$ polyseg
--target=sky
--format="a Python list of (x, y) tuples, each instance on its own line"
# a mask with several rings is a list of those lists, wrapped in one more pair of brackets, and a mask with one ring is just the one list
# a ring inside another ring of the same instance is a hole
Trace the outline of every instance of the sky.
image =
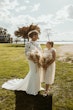
[[(50, 40), (57, 41), (57, 40), (61, 41), (65, 40), (66, 41), (73, 41), (73, 0), (0, 0), (0, 27), (3, 27), (7, 29), (10, 34), (11, 34), (13, 38), (14, 36), (14, 31), (18, 29), (18, 27), (26, 26), (32, 24), (30, 23), (36, 24), (40, 27), (41, 31), (40, 40), (45, 41), (43, 40), (48, 40), (50, 37)], [(48, 39), (48, 35), (49, 33), (49, 37)]]

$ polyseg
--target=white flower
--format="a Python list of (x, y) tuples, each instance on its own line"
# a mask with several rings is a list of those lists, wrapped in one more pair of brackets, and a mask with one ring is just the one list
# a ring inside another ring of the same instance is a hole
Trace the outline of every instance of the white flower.
[(47, 60), (47, 59), (50, 60), (52, 59), (52, 54), (49, 50), (45, 49), (43, 53), (43, 57)]

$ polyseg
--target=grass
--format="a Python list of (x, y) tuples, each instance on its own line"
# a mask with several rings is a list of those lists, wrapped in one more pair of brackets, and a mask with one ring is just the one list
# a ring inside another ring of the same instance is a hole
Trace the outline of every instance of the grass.
[[(24, 45), (14, 44), (0, 44), (0, 110), (14, 110), (15, 106), (15, 95), (13, 91), (9, 91), (1, 88), (1, 85), (6, 81), (9, 79), (16, 78), (24, 78), (28, 72), (29, 70), (28, 63), (26, 58), (24, 54)], [(73, 93), (73, 64), (70, 64), (63, 62), (56, 61), (56, 71), (55, 82), (52, 88), (53, 98), (53, 110), (73, 110), (73, 97), (72, 99)], [(44, 48), (44, 45), (41, 46)], [(55, 47), (57, 47), (56, 45)], [(44, 84), (43, 85), (44, 87)]]

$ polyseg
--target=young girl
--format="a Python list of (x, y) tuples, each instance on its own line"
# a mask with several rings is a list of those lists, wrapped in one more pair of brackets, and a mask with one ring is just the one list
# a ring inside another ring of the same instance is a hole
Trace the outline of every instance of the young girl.
[[(47, 60), (49, 61), (44, 64), (43, 65), (44, 70), (45, 68), (45, 72), (44, 75), (45, 73), (44, 81), (46, 85), (44, 96), (45, 94), (45, 96), (48, 95), (49, 89), (50, 91), (50, 86), (54, 83), (55, 71), (55, 63), (56, 55), (56, 51), (54, 47), (53, 49), (53, 44), (55, 44), (51, 41), (47, 42), (46, 45), (47, 49), (44, 50), (44, 52), (47, 56), (46, 58), (51, 58), (51, 60)], [(49, 56), (51, 53), (52, 57), (53, 58), (49, 57)]]

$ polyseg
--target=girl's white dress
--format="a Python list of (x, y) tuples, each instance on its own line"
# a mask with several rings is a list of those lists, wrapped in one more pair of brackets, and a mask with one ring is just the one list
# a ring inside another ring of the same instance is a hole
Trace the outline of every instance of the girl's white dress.
[[(45, 72), (44, 75), (44, 80), (45, 84), (53, 84), (54, 83), (55, 73), (55, 61), (50, 65), (49, 66)], [(55, 51), (56, 53), (56, 49), (54, 48), (52, 48), (48, 50), (47, 48), (46, 53), (44, 50), (45, 54), (49, 55), (49, 54), (53, 52), (51, 51)]]
[[(3, 88), (11, 90), (17, 90), (26, 91), (27, 94), (37, 95), (40, 90), (41, 90), (40, 75), (39, 69), (37, 65), (37, 64), (30, 60), (27, 61), (29, 62), (29, 68), (30, 68), (29, 72), (24, 79), (13, 79), (6, 82), (2, 85), (2, 89)], [(25, 47), (25, 53), (27, 57), (28, 60), (28, 57), (29, 56), (31, 51), (36, 49), (40, 51), (41, 51), (41, 49), (40, 45), (38, 45), (35, 41), (31, 41), (27, 43)]]

